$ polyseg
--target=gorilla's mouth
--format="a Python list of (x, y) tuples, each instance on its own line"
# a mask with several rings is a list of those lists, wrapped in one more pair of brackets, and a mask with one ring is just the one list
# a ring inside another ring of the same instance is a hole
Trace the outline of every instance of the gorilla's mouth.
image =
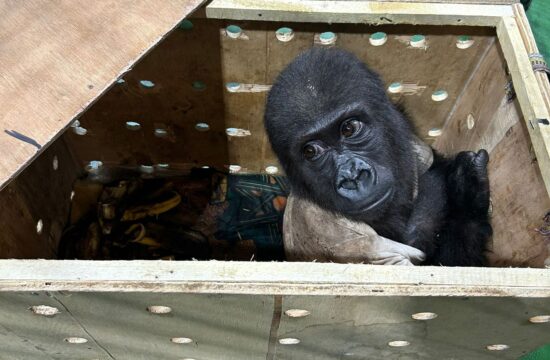
[(351, 209), (347, 211), (346, 212), (351, 215), (359, 215), (365, 212), (376, 208), (384, 203), (389, 199), (392, 197), (393, 193), (394, 192), (392, 187), (390, 187), (382, 196), (377, 198), (378, 199), (373, 202), (368, 202), (364, 205), (358, 208)]

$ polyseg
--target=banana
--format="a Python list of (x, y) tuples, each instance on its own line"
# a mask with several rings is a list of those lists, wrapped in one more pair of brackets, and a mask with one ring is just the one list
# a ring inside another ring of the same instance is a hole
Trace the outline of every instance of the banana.
[(157, 216), (170, 210), (174, 208), (180, 204), (181, 200), (181, 196), (177, 192), (171, 191), (172, 196), (167, 200), (153, 204), (141, 205), (125, 210), (121, 219), (122, 222), (129, 221), (134, 221), (150, 216)]

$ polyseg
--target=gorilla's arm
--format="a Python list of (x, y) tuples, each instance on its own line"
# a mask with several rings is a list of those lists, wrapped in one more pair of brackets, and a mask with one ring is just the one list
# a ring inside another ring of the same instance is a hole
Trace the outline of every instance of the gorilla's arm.
[(447, 205), (445, 179), (445, 175), (440, 167), (436, 167), (431, 169), (420, 177), (418, 181), (418, 194), (414, 202), (412, 212), (407, 224), (407, 229), (404, 238), (405, 243), (421, 250), (425, 253), (428, 259), (432, 257), (436, 251), (436, 241), (434, 241), (445, 221), (447, 213)]

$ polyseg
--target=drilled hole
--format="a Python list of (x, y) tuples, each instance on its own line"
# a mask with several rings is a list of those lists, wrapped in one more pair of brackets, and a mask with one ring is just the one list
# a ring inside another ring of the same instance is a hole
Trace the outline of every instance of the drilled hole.
[(203, 122), (195, 124), (195, 128), (196, 130), (201, 132), (205, 132), (209, 130), (210, 130), (210, 128), (209, 124)]
[(302, 309), (290, 309), (285, 311), (285, 315), (286, 315), (293, 318), (307, 317), (306, 316), (310, 315), (310, 312), (306, 310)]
[(34, 306), (30, 307), (30, 309), (34, 314), (48, 317), (52, 317), (59, 313), (59, 309), (58, 308), (45, 305), (37, 305), (39, 306)]
[(150, 306), (146, 309), (151, 313), (156, 314), (167, 314), (171, 312), (172, 310), (170, 307), (166, 306), (156, 305), (152, 305), (154, 306)]
[(194, 341), (190, 338), (184, 337), (174, 337), (169, 340), (172, 342), (178, 344), (189, 344), (193, 342)]
[(393, 347), (402, 347), (409, 346), (410, 344), (410, 342), (403, 340), (398, 340), (394, 341), (390, 341), (388, 344), (388, 346)]
[(294, 33), (292, 29), (288, 27), (280, 27), (276, 32), (276, 37), (279, 41), (283, 42), (287, 42), (292, 40), (294, 36)]
[(494, 344), (492, 345), (488, 345), (486, 348), (487, 350), (492, 351), (501, 351), (509, 349), (509, 346), (505, 344)]
[(296, 338), (281, 338), (280, 340), (279, 338), (279, 343), (283, 345), (292, 345), (299, 344), (300, 342), (300, 340)]
[(229, 172), (232, 173), (237, 173), (241, 171), (242, 167), (238, 165), (229, 165)]
[(434, 319), (438, 316), (436, 313), (430, 312), (420, 312), (418, 313), (412, 314), (412, 318), (416, 320), (430, 320)]
[(140, 80), (139, 82), (142, 87), (147, 88), (153, 88), (155, 85), (156, 84), (152, 81), (148, 80)]
[(83, 344), (88, 342), (88, 340), (84, 338), (80, 337), (68, 337), (63, 340), (71, 344)]
[(550, 315), (539, 315), (537, 316), (532, 317), (528, 320), (532, 323), (546, 323), (550, 322)]
[(448, 93), (444, 90), (440, 90), (442, 89), (438, 90), (437, 90), (432, 93), (432, 100), (436, 102), (440, 102), (443, 101), (448, 98)]
[(141, 129), (141, 124), (138, 122), (131, 121), (127, 121), (125, 124), (127, 129), (133, 131), (137, 131)]
[(36, 231), (38, 235), (42, 234), (43, 228), (43, 220), (41, 219), (39, 219), (36, 225)]

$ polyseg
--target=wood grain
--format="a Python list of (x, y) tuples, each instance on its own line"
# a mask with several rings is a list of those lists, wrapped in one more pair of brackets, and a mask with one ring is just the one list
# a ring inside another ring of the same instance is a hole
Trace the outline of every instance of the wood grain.
[(88, 2), (84, 3), (70, 0), (47, 2), (38, 0), (20, 1), (3, 0), (0, 4), (2, 19), (0, 23), (0, 66), (3, 75), (0, 84), (0, 146), (3, 156), (0, 166), (0, 188), (13, 178), (32, 160), (40, 153), (35, 146), (11, 136), (7, 132), (15, 131), (45, 148), (81, 113), (116, 80), (118, 76), (125, 72), (183, 18), (200, 4), (203, 0), (165, 0), (160, 7), (156, 1), (138, 0)]

